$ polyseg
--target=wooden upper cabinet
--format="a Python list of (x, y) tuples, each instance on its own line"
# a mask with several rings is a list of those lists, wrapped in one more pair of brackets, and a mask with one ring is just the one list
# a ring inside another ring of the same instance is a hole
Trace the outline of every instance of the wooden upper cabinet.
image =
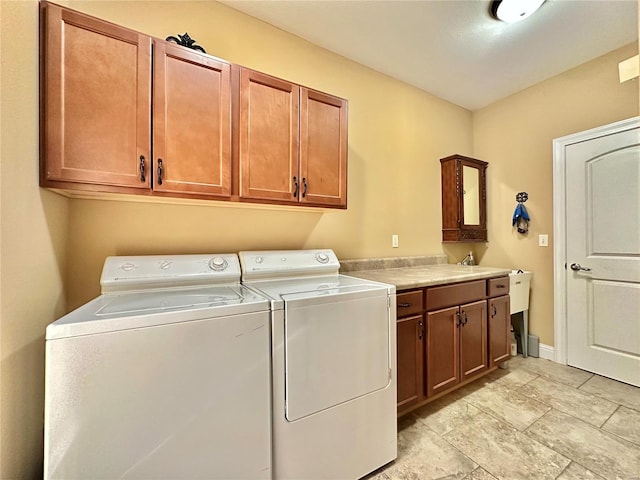
[(348, 106), (346, 100), (305, 88), (300, 88), (300, 176), (303, 182), (299, 200), (304, 203), (333, 206), (347, 208), (347, 136)]
[(307, 204), (313, 206), (347, 208), (347, 100), (302, 87), (287, 81), (244, 68), (240, 68), (239, 79), (238, 139), (239, 193), (241, 199)]
[(297, 203), (301, 185), (298, 171), (299, 139), (299, 86), (246, 68), (240, 68), (239, 118), (239, 163), (240, 197), (245, 199), (272, 200), (288, 203)]
[(487, 242), (486, 214), (486, 170), (488, 163), (474, 158), (457, 155), (441, 158), (442, 218), (442, 238), (444, 242)]
[(51, 4), (41, 4), (41, 33), (43, 54), (42, 85), (42, 115), (43, 145), (41, 149), (41, 185), (56, 186), (52, 181), (129, 187), (147, 190), (150, 186), (149, 165), (150, 149), (151, 37)]
[(153, 120), (153, 189), (159, 192), (190, 193), (224, 197), (231, 196), (231, 99), (230, 64), (160, 40), (154, 43), (154, 97)]
[(40, 5), (41, 85), (40, 185), (49, 188), (255, 202), (346, 208), (347, 172), (347, 101), (215, 58), (60, 6), (43, 1)]

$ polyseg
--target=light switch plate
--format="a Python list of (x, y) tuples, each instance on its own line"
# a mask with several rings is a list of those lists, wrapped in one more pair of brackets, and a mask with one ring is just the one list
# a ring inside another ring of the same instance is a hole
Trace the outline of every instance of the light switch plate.
[(539, 237), (539, 246), (544, 247), (548, 247), (548, 235), (546, 234), (540, 234)]
[(399, 236), (395, 234), (393, 235), (392, 236), (392, 248), (398, 248), (399, 246)]

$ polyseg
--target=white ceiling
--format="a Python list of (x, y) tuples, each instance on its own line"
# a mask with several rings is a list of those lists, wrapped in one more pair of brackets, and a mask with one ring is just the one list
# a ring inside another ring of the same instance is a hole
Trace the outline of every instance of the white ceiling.
[(508, 24), (494, 20), (489, 15), (490, 0), (222, 0), (223, 3), (332, 51), (471, 110), (475, 110), (638, 39), (638, 0), (547, 0), (534, 15), (518, 23)]

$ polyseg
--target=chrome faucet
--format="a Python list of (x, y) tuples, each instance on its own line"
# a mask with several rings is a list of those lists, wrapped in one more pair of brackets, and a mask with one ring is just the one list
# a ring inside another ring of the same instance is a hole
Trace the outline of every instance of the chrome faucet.
[(475, 261), (473, 256), (473, 252), (471, 250), (468, 255), (460, 262), (460, 265), (470, 266), (474, 266), (475, 265)]

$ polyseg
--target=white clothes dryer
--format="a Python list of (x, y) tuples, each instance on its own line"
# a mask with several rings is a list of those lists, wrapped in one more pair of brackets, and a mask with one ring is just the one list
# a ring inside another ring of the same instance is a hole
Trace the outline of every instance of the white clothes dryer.
[(268, 302), (240, 284), (240, 267), (236, 254), (123, 257), (108, 257), (101, 276), (102, 295), (49, 325), (46, 330), (45, 432), (44, 479), (271, 479), (270, 331)]
[(301, 251), (240, 252), (243, 284), (270, 298), (272, 314), (273, 438), (273, 478), (280, 480), (358, 479), (397, 457), (396, 378), (396, 314), (395, 287), (338, 274), (340, 263), (332, 250), (305, 250)]

